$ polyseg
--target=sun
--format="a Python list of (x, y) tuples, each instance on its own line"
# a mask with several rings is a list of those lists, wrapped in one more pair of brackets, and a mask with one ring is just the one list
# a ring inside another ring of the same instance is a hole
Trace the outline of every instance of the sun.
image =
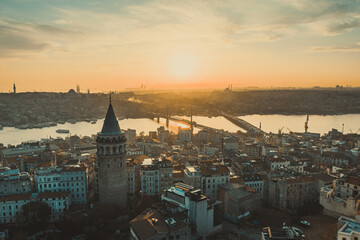
[(178, 53), (171, 55), (167, 60), (167, 68), (171, 75), (172, 75), (177, 78), (182, 78), (180, 79), (188, 78), (192, 76), (196, 73), (198, 66), (198, 58), (194, 55), (193, 55), (186, 53)]

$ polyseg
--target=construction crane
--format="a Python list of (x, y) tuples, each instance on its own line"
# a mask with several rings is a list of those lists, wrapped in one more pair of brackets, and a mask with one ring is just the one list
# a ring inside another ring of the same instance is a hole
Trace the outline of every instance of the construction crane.
[(291, 129), (287, 128), (290, 134), (294, 133), (293, 132)]
[(282, 129), (278, 129), (278, 133), (280, 136), (284, 127), (280, 128)]

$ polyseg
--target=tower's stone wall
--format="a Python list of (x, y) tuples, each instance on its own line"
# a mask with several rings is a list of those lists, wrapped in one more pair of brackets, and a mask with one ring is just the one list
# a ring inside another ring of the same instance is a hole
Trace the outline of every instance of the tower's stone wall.
[(118, 206), (125, 209), (127, 205), (127, 192), (128, 188), (127, 184), (126, 161), (126, 138), (123, 132), (121, 132), (119, 125), (110, 101), (108, 110), (102, 130), (97, 137), (97, 158), (98, 180), (99, 201), (101, 205)]

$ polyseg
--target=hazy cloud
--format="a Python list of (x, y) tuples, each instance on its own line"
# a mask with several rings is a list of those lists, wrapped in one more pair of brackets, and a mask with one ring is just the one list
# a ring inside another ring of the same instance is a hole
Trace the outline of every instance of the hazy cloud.
[[(344, 1), (332, 0), (270, 0), (265, 2), (259, 0), (247, 1), (237, 0), (217, 1), (213, 0), (201, 1), (186, 0), (180, 1), (155, 0), (153, 1), (127, 1), (119, 5), (115, 2), (109, 1), (101, 7), (101, 11), (90, 6), (79, 9), (76, 5), (64, 4), (64, 8), (51, 8), (56, 19), (38, 19), (32, 16), (32, 22), (21, 21), (17, 19), (0, 20), (3, 28), (7, 27), (7, 31), (0, 32), (2, 40), (0, 48), (5, 50), (9, 40), (16, 36), (23, 41), (18, 45), (26, 45), (35, 52), (46, 48), (69, 52), (87, 53), (89, 48), (93, 51), (101, 51), (130, 50), (139, 51), (140, 47), (147, 50), (159, 48), (169, 48), (180, 45), (199, 47), (204, 46), (222, 47), (227, 46), (235, 46), (242, 42), (261, 41), (265, 42), (274, 41), (279, 41), (284, 38), (309, 31), (322, 34), (340, 34), (345, 30), (351, 30), (360, 26), (358, 17), (360, 10), (360, 0), (348, 0)], [(340, 23), (338, 19), (345, 19)]]
[(353, 17), (334, 24), (328, 25), (326, 29), (328, 33), (333, 34), (338, 34), (345, 30), (351, 30), (351, 29), (360, 27), (360, 22), (358, 18), (355, 18)]
[(34, 25), (34, 29), (35, 28), (43, 32), (50, 34), (59, 36), (60, 35), (64, 35), (62, 36), (69, 35), (67, 36), (81, 35), (82, 33), (78, 31), (75, 31), (62, 28), (54, 26), (44, 24), (40, 24), (38, 25)]
[(25, 54), (34, 53), (43, 51), (48, 48), (49, 45), (45, 42), (40, 41), (36, 39), (29, 37), (17, 28), (6, 26), (0, 24), (0, 58), (6, 58), (10, 57), (21, 56)]
[(360, 52), (360, 43), (357, 43), (357, 44), (350, 46), (333, 46), (315, 47), (311, 48), (311, 51), (314, 52)]

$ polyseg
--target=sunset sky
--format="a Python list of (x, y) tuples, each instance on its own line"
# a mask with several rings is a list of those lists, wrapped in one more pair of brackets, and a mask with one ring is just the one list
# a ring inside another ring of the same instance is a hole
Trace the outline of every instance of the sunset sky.
[(19, 91), (65, 91), (79, 84), (83, 92), (89, 89), (93, 92), (136, 88), (143, 84), (150, 89), (211, 88), (225, 88), (229, 83), (236, 87), (302, 87), (346, 85), (360, 86), (360, 0), (269, 0), (265, 1), (239, 0), (216, 1), (210, 0), (161, 0), (155, 1), (139, 0), (12, 0), (1, 0), (0, 5), (0, 92), (9, 92), (15, 82)]

